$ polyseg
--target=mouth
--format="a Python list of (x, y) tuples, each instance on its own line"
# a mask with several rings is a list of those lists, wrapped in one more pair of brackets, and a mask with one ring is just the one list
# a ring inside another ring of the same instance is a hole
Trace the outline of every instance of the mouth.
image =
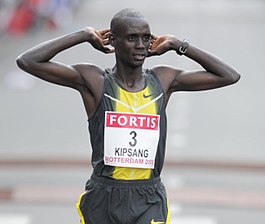
[(143, 61), (145, 59), (146, 55), (147, 54), (142, 54), (144, 53), (140, 54), (133, 54), (133, 58), (136, 60)]

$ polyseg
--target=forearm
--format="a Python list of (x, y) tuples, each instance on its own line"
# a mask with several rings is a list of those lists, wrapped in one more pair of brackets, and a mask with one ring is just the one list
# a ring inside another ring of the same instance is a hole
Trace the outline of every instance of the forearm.
[(88, 39), (88, 35), (89, 36), (85, 31), (86, 30), (82, 30), (74, 33), (68, 34), (42, 43), (28, 50), (19, 56), (18, 59), (37, 62), (44, 62), (48, 61), (54, 57), (54, 56), (63, 51), (69, 48), (89, 40)]
[[(201, 65), (206, 71), (212, 73), (212, 74), (223, 78), (227, 80), (232, 82), (236, 82), (240, 77), (240, 76), (233, 68), (222, 61), (216, 57), (196, 47), (191, 44), (190, 43), (185, 54), (184, 55), (194, 61)], [(182, 43), (183, 42), (175, 38), (172, 42), (172, 48), (176, 51), (178, 51)]]

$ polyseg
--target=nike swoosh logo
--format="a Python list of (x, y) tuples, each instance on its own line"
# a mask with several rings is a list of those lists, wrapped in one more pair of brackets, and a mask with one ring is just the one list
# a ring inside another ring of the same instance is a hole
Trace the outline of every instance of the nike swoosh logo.
[(155, 219), (152, 219), (151, 222), (151, 224), (164, 224), (164, 222), (157, 222), (153, 220)]
[(143, 94), (143, 98), (148, 98), (154, 95), (154, 93), (152, 93), (148, 95)]

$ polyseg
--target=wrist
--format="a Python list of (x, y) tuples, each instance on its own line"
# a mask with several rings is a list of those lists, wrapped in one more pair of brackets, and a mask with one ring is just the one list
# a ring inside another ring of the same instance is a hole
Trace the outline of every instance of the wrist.
[(178, 48), (176, 49), (176, 53), (181, 56), (185, 54), (187, 51), (189, 47), (190, 41), (186, 39), (184, 39), (180, 44)]
[(84, 38), (84, 41), (86, 41), (90, 42), (93, 38), (94, 28), (90, 27), (87, 27), (85, 28), (81, 31)]

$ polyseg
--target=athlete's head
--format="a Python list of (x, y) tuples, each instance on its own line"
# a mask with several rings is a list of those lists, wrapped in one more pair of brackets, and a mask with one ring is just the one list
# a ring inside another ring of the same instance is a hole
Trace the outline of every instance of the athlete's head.
[(145, 17), (138, 11), (130, 8), (127, 8), (122, 10), (115, 15), (111, 21), (110, 28), (111, 33), (109, 38), (110, 40), (110, 44), (115, 48), (115, 52), (116, 58), (118, 62), (126, 63), (127, 65), (136, 66), (142, 65), (147, 55), (148, 50), (150, 46), (151, 38), (150, 26)]
[(132, 19), (141, 19), (146, 21), (147, 22), (144, 16), (138, 11), (134, 9), (130, 8), (126, 8), (120, 11), (116, 14), (114, 16), (111, 21), (110, 26), (111, 32), (118, 35), (120, 26), (125, 25), (127, 19), (131, 18)]

